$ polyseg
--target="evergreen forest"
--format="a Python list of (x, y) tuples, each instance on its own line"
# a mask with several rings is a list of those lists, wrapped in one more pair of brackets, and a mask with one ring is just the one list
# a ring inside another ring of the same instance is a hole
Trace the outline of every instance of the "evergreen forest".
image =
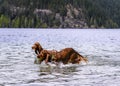
[(0, 28), (120, 28), (120, 4), (119, 6), (120, 0), (0, 0)]

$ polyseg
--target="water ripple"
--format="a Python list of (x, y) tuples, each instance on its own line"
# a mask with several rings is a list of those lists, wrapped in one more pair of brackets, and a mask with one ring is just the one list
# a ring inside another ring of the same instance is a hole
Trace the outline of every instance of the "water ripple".
[[(46, 30), (20, 29), (22, 30), (14, 29), (7, 29), (3, 30), (4, 29), (0, 30), (0, 86), (53, 86), (104, 86), (118, 86), (120, 83), (120, 52), (120, 38), (119, 36), (120, 30), (61, 30), (63, 29), (58, 30), (54, 29), (55, 30)], [(44, 48), (49, 49), (53, 49), (60, 50), (66, 47), (72, 47), (79, 52), (79, 53), (88, 58), (89, 61), (88, 64), (73, 65), (69, 64), (70, 65), (62, 65), (62, 63), (60, 67), (53, 65), (52, 64), (50, 68), (43, 63), (42, 65), (36, 64), (34, 64), (34, 60), (36, 56), (35, 56), (33, 51), (31, 51), (31, 47), (34, 42), (37, 42), (35, 41), (39, 41)]]

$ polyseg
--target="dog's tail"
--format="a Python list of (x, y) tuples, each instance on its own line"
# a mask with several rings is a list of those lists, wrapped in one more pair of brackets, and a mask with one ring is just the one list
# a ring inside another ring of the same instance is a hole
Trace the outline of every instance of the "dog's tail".
[(85, 57), (82, 58), (84, 62), (88, 63), (88, 59)]
[(80, 61), (84, 61), (84, 62), (88, 63), (88, 59), (87, 58), (82, 56), (82, 55), (79, 54), (79, 57)]

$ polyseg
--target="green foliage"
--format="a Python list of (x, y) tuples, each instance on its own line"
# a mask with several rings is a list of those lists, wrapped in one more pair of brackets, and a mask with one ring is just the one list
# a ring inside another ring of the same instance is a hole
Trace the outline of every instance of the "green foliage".
[(17, 28), (21, 25), (19, 25), (20, 23), (20, 18), (19, 17), (15, 19), (12, 21), (12, 27)]
[(104, 27), (109, 28), (118, 28), (118, 24), (114, 22), (110, 19), (111, 20), (107, 20), (106, 22), (106, 26)]
[(0, 27), (9, 27), (9, 23), (10, 21), (8, 17), (4, 15), (1, 15), (0, 18)]
[(42, 23), (44, 24), (41, 24), (42, 29), (43, 28), (47, 28), (48, 27), (46, 23)]
[[(62, 21), (63, 21), (67, 14), (67, 10), (66, 6), (69, 4), (70, 4), (74, 7), (79, 9), (80, 8), (83, 10), (84, 16), (86, 20), (88, 26), (91, 27), (100, 28), (98, 27), (112, 28), (116, 28), (120, 27), (120, 4), (119, 6), (120, 0), (0, 0), (0, 27), (12, 27), (16, 28), (18, 27), (23, 28), (27, 27), (28, 28), (36, 28), (45, 27), (43, 28), (50, 27), (60, 27), (61, 25), (61, 24), (60, 20), (56, 19), (55, 17), (56, 13), (59, 13), (63, 20)], [(35, 11), (37, 9), (48, 9), (52, 11), (52, 12), (53, 13), (48, 15), (47, 13), (43, 14), (36, 14)], [(78, 17), (74, 16), (75, 19), (81, 19)]]

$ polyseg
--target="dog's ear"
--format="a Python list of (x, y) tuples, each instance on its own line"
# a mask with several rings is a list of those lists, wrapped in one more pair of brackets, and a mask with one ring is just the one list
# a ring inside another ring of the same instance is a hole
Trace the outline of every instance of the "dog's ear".
[(40, 54), (40, 53), (43, 49), (39, 42), (35, 42), (33, 46), (32, 47), (33, 50), (35, 50), (35, 52), (37, 55)]
[(40, 53), (43, 49), (39, 42), (36, 42), (35, 45), (36, 45), (39, 52)]
[(34, 50), (38, 49), (36, 48), (39, 47), (40, 44), (37, 42), (35, 42), (32, 47), (33, 51)]

